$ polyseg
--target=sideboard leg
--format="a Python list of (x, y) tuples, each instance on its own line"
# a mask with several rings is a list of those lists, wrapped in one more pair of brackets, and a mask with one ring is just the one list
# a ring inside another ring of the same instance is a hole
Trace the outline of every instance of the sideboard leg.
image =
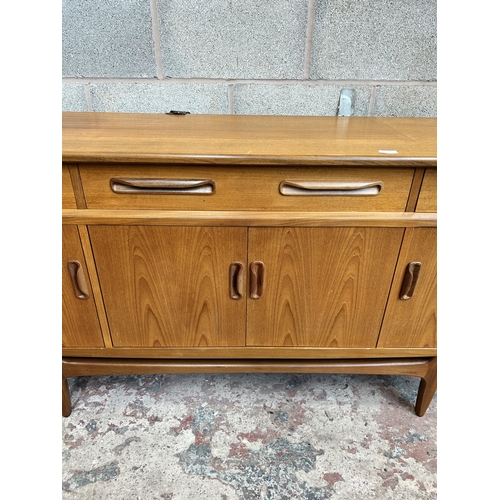
[(437, 389), (437, 358), (434, 358), (429, 361), (427, 372), (421, 379), (415, 406), (415, 413), (420, 417), (425, 414), (432, 400)]
[(62, 416), (64, 417), (68, 417), (71, 413), (72, 409), (71, 405), (71, 401), (69, 388), (67, 380), (67, 378), (63, 376), (62, 379)]

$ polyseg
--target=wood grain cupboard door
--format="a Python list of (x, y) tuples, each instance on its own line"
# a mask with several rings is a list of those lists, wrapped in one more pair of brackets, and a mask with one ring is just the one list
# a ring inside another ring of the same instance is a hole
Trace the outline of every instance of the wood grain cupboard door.
[(77, 227), (63, 225), (62, 233), (62, 347), (103, 347), (104, 345), (93, 295), (81, 245)]
[(249, 230), (249, 285), (247, 345), (260, 346), (342, 347), (375, 347), (377, 340), (404, 230), (399, 228), (255, 228)]
[(391, 291), (378, 345), (380, 347), (409, 348), (413, 347), (426, 348), (435, 348), (437, 344), (437, 247), (436, 242), (437, 228), (410, 228), (406, 230), (400, 257), (398, 263), (393, 287)]
[(245, 296), (246, 228), (176, 227), (154, 226), (91, 226), (89, 231), (114, 347), (172, 347), (239, 346), (244, 345), (246, 303)]

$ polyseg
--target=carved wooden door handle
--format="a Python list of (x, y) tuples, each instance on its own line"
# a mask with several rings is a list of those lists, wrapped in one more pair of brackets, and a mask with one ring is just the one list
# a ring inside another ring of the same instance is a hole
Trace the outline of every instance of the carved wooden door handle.
[(409, 300), (413, 296), (414, 290), (418, 280), (422, 264), (419, 262), (412, 262), (408, 264), (400, 293), (400, 300)]
[(79, 261), (73, 260), (68, 262), (68, 269), (76, 296), (79, 300), (80, 299), (84, 300), (89, 298), (89, 293), (82, 265)]
[(235, 300), (241, 299), (243, 295), (243, 264), (239, 262), (235, 262), (230, 265), (230, 297)]
[(259, 299), (263, 293), (264, 279), (264, 266), (263, 262), (258, 261), (254, 261), (250, 263), (250, 298), (255, 299)]

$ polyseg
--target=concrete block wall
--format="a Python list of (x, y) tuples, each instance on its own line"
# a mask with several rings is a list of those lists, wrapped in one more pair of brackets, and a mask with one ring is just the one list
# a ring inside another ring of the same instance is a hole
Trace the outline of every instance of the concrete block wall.
[(353, 89), (355, 97), (354, 114), (360, 116), (437, 116), (436, 0), (62, 0), (62, 109), (69, 111), (140, 112), (164, 113), (173, 109), (208, 114), (336, 115), (341, 89)]

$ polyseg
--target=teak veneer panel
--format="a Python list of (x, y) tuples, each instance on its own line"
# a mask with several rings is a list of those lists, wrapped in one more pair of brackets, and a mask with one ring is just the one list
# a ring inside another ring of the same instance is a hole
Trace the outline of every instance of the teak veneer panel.
[(262, 346), (359, 347), (375, 347), (389, 290), (403, 235), (403, 229), (393, 228), (334, 228), (328, 229), (314, 228), (250, 229), (249, 246), (249, 261), (263, 261), (265, 269), (262, 297), (248, 302), (248, 345)]
[[(103, 347), (104, 345), (89, 277), (77, 227), (73, 226), (63, 226), (62, 232), (62, 347)], [(68, 261), (77, 261), (81, 264), (84, 278), (88, 288), (89, 298), (81, 299), (77, 298), (68, 269)]]
[(63, 356), (76, 357), (148, 358), (161, 359), (224, 359), (288, 359), (291, 364), (296, 359), (329, 359), (362, 358), (370, 359), (377, 358), (418, 357), (416, 356), (433, 357), (437, 355), (437, 348), (353, 348), (305, 347), (266, 347), (246, 346), (244, 347), (211, 347), (171, 348), (147, 347), (138, 349), (117, 347), (97, 349), (93, 348), (63, 348)]
[(151, 210), (63, 210), (62, 224), (111, 225), (153, 225), (176, 226), (215, 226), (266, 227), (270, 226), (287, 227), (351, 227), (355, 226), (366, 227), (436, 227), (437, 219), (436, 213), (383, 212), (312, 212), (238, 211), (185, 211)]
[[(346, 117), (222, 115), (185, 115), (65, 112), (62, 117), (63, 133), (63, 161), (94, 161), (140, 163), (157, 163), (174, 162), (248, 165), (266, 163), (280, 164), (293, 163), (310, 164), (343, 162), (361, 165), (374, 164), (436, 166), (436, 119), (432, 118)], [(397, 150), (397, 154), (379, 153), (383, 151)]]
[[(379, 347), (404, 348), (414, 347), (433, 348), (437, 346), (437, 228), (412, 228), (406, 230), (404, 242), (395, 275), (395, 285), (391, 291), (378, 344)], [(406, 269), (410, 262), (421, 262), (422, 265), (413, 295), (409, 300), (401, 300), (399, 296)]]
[[(248, 169), (221, 166), (216, 169), (205, 166), (169, 165), (154, 166), (148, 165), (98, 165), (80, 164), (80, 172), (88, 209), (158, 209), (181, 210), (230, 210), (236, 208), (240, 210), (273, 211), (349, 211), (353, 212), (384, 211), (405, 211), (413, 176), (413, 168), (347, 168), (342, 166), (325, 168), (295, 166), (278, 168), (257, 166)], [(182, 194), (114, 193), (110, 187), (110, 180), (115, 178), (138, 179), (206, 179), (215, 183), (215, 193), (210, 195)], [(340, 195), (283, 195), (278, 191), (281, 181), (299, 182), (304, 181), (335, 183), (381, 183), (382, 189), (377, 195), (344, 194)]]
[(246, 262), (246, 228), (155, 227), (129, 226), (91, 226), (89, 230), (104, 301), (106, 308), (113, 345), (117, 347), (244, 346), (246, 305), (244, 298), (237, 300), (231, 299), (229, 273), (231, 262)]

